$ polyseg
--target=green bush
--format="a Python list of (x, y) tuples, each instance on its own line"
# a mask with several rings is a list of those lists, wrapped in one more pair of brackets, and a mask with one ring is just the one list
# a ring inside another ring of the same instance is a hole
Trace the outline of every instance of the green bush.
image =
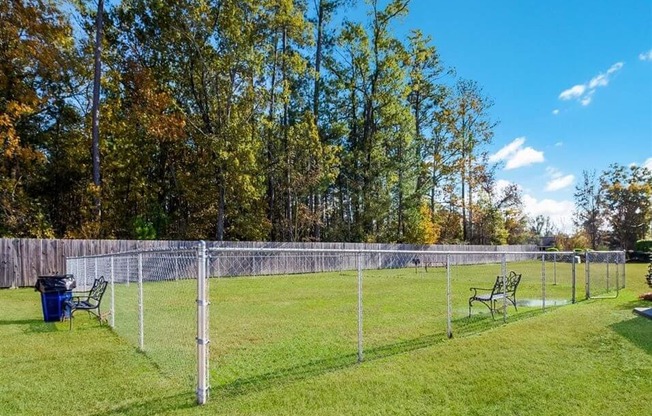
[(636, 241), (635, 246), (635, 251), (646, 252), (652, 252), (652, 240), (647, 239), (649, 240), (640, 240)]

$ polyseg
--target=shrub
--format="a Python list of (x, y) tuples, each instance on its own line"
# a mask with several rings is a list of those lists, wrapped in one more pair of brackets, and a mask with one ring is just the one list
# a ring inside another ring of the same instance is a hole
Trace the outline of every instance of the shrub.
[(635, 251), (646, 252), (652, 252), (652, 240), (647, 239), (649, 240), (640, 240), (636, 241), (635, 246)]

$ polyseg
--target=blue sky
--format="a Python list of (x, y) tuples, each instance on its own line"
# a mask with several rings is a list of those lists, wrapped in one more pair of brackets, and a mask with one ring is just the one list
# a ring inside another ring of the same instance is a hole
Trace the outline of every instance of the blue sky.
[(475, 0), (411, 0), (409, 16), (396, 27), (398, 34), (416, 27), (431, 36), (445, 65), (456, 68), (457, 76), (478, 81), (486, 94), (494, 99), (493, 118), (499, 121), (493, 143), (487, 150), (503, 166), (498, 172), (499, 183), (514, 182), (522, 187), (525, 209), (532, 215), (548, 215), (561, 230), (572, 230), (573, 192), (583, 170), (603, 172), (611, 163), (649, 165), (652, 170), (652, 0), (607, 1), (551, 0), (528, 1), (504, 0), (489, 1)]

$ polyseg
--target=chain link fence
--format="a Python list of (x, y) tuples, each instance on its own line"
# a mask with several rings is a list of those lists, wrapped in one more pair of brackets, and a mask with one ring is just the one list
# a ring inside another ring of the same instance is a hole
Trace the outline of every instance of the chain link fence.
[[(191, 249), (138, 252), (67, 259), (67, 272), (74, 274), (79, 288), (89, 288), (96, 277), (103, 276), (111, 282), (103, 308), (114, 331), (145, 353), (157, 367), (182, 389), (196, 388), (198, 404), (207, 401), (209, 387), (224, 394), (246, 392), (342, 368), (356, 363), (425, 347), (452, 337), (481, 332), (503, 323), (537, 315), (549, 310), (590, 298), (614, 297), (625, 284), (625, 252), (481, 252), (272, 248), (209, 248), (202, 243)], [(507, 277), (511, 275), (521, 276), (514, 293), (508, 293)], [(470, 299), (475, 294), (485, 301)]]
[(75, 276), (78, 290), (88, 290), (96, 278), (102, 276), (109, 281), (109, 287), (102, 301), (102, 312), (106, 311), (106, 319), (115, 332), (146, 355), (172, 382), (176, 382), (183, 389), (195, 386), (197, 377), (196, 337), (197, 331), (196, 325), (197, 319), (196, 307), (199, 258), (197, 249), (184, 250), (135, 252), (67, 259), (67, 272)]

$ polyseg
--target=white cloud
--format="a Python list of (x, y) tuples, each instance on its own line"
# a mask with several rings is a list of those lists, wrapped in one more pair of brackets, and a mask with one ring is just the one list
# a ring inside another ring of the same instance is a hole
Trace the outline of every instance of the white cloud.
[(548, 199), (538, 200), (534, 197), (528, 194), (522, 196), (524, 210), (532, 219), (538, 215), (542, 215), (546, 217), (550, 217), (552, 223), (563, 232), (569, 233), (572, 232), (572, 217), (575, 206), (573, 202), (568, 200), (558, 200)]
[(587, 83), (575, 85), (572, 87), (561, 92), (559, 96), (559, 100), (570, 100), (575, 99), (579, 101), (583, 107), (592, 103), (593, 95), (598, 87), (604, 87), (608, 86), (611, 76), (618, 71), (624, 66), (624, 62), (617, 62), (610, 67), (605, 73), (600, 73), (592, 78)]
[(652, 170), (652, 157), (649, 157), (644, 161), (642, 165), (637, 162), (632, 162), (627, 165), (631, 168), (638, 167), (648, 168), (646, 169)]
[(560, 190), (572, 185), (575, 179), (574, 175), (570, 174), (565, 176), (561, 171), (554, 167), (548, 166), (546, 169), (546, 173), (551, 179), (546, 183), (545, 191), (555, 191)]
[(507, 170), (515, 169), (521, 167), (528, 166), (535, 163), (540, 163), (544, 161), (544, 156), (543, 152), (534, 149), (530, 147), (525, 148), (520, 150), (512, 157), (507, 161), (505, 168)]
[(552, 112), (553, 115), (558, 115), (559, 113), (559, 109), (554, 109)]
[[(575, 205), (573, 201), (548, 199), (539, 200), (530, 194), (519, 185), (518, 186), (522, 193), (523, 210), (529, 217), (533, 218), (539, 215), (550, 218), (552, 224), (562, 232), (571, 234), (573, 230), (572, 216), (575, 209)], [(499, 195), (502, 190), (514, 183), (506, 180), (501, 179), (496, 181), (494, 186), (495, 194)], [(546, 168), (547, 172), (558, 175), (559, 171), (553, 168)]]
[(647, 159), (646, 160), (643, 164), (643, 166), (652, 171), (652, 157), (651, 157)]
[(593, 89), (599, 86), (607, 86), (608, 84), (608, 78), (606, 74), (599, 74), (599, 75), (591, 79), (589, 83), (589, 88)]
[(512, 182), (502, 179), (500, 179), (495, 182), (494, 187), (494, 194), (496, 195), (500, 195), (508, 186), (512, 184)]
[(489, 161), (493, 163), (501, 161), (506, 159), (510, 157), (517, 152), (520, 147), (525, 143), (525, 137), (518, 137), (510, 143), (502, 148), (497, 152), (489, 157)]
[(575, 179), (574, 175), (570, 174), (568, 175), (555, 177), (550, 181), (546, 184), (545, 191), (555, 191), (563, 189), (568, 187), (572, 185)]
[(614, 64), (607, 70), (607, 74), (611, 74), (619, 70), (624, 66), (624, 62), (618, 62)]
[(502, 148), (497, 152), (489, 157), (489, 161), (493, 163), (504, 161), (506, 161), (505, 169), (509, 170), (530, 165), (536, 163), (540, 163), (544, 161), (544, 153), (536, 150), (531, 147), (523, 147), (525, 141), (525, 137), (520, 137), (515, 139), (510, 143)]
[(639, 59), (643, 61), (652, 61), (652, 49), (649, 50), (649, 51), (639, 54)]
[(589, 81), (588, 87), (592, 90), (600, 86), (607, 86), (609, 82), (609, 75), (613, 74), (622, 68), (624, 64), (622, 62), (618, 62), (610, 67), (605, 74), (601, 73), (593, 78)]
[(561, 147), (563, 146), (563, 142), (558, 142), (553, 145), (556, 147)]
[(553, 178), (558, 178), (564, 175), (557, 169), (551, 166), (547, 166), (545, 170), (547, 175)]
[(581, 97), (584, 93), (586, 89), (586, 85), (576, 85), (564, 91), (559, 95), (559, 99), (564, 100), (568, 100)]

